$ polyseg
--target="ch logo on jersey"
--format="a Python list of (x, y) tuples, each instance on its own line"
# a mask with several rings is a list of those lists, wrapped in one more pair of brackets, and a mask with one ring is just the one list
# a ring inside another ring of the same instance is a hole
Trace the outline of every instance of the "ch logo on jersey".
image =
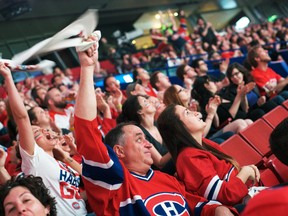
[(170, 193), (158, 193), (160, 194), (153, 195), (146, 199), (144, 203), (148, 211), (154, 215), (159, 216), (164, 216), (162, 215), (168, 216), (172, 216), (179, 215), (183, 216), (190, 215), (188, 211), (188, 207), (185, 200), (184, 199), (180, 194)]

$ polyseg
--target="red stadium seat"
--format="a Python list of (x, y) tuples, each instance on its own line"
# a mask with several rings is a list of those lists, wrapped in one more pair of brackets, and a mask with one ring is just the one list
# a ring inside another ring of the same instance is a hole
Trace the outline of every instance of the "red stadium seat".
[(288, 182), (288, 166), (284, 164), (280, 161), (279, 160), (276, 156), (273, 155), (263, 164), (272, 171), (281, 183)]
[(269, 186), (274, 186), (280, 184), (279, 180), (277, 178), (273, 172), (269, 169), (266, 169), (262, 171), (260, 176), (261, 176), (260, 178), (264, 186), (271, 187)]
[(287, 117), (288, 117), (288, 110), (287, 110), (282, 106), (278, 106), (272, 110), (268, 113), (261, 117), (272, 127), (275, 128), (281, 121)]
[(271, 155), (271, 151), (269, 145), (269, 138), (273, 128), (269, 125), (262, 119), (259, 119), (250, 125), (242, 131), (238, 132), (241, 136), (245, 140), (263, 156), (267, 156)]
[(260, 165), (262, 161), (262, 155), (253, 148), (243, 139), (237, 134), (234, 135), (227, 140), (221, 144), (221, 148), (229, 155), (236, 159), (237, 161), (241, 166), (246, 165), (254, 164), (256, 165)]
[(288, 111), (288, 100), (285, 100), (282, 104)]
[(102, 60), (104, 61), (99, 61), (100, 65), (101, 68), (106, 70), (109, 75), (109, 73), (113, 74), (117, 74), (117, 70), (115, 65), (109, 60)]

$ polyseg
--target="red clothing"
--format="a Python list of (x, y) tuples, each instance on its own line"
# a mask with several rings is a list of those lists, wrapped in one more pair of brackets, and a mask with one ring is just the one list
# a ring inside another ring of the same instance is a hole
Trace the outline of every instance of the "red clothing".
[(204, 198), (187, 193), (182, 185), (173, 177), (158, 171), (149, 170), (146, 176), (140, 176), (134, 173), (130, 172), (118, 158), (112, 149), (102, 143), (101, 134), (98, 129), (98, 124), (96, 119), (89, 121), (75, 117), (75, 135), (78, 147), (79, 153), (83, 155), (83, 173), (82, 175), (86, 190), (88, 199), (96, 215), (128, 215), (132, 216), (145, 215), (191, 215), (214, 215), (215, 209), (220, 203), (214, 201), (206, 203)]
[(283, 187), (282, 186), (274, 187), (262, 191), (250, 200), (245, 208), (243, 214), (242, 212), (241, 216), (256, 216), (254, 215), (261, 216), (273, 215), (282, 216), (286, 216), (288, 211), (288, 189), (287, 185)]
[(261, 70), (257, 68), (254, 69), (251, 73), (251, 74), (253, 77), (255, 82), (259, 88), (261, 92), (262, 95), (266, 95), (265, 94), (270, 92), (271, 88), (271, 87), (275, 87), (278, 83), (279, 81), (282, 77), (273, 70), (272, 69), (268, 67), (266, 71)]
[(145, 92), (148, 94), (146, 95), (152, 96), (157, 98), (157, 94), (155, 90), (151, 85), (149, 82), (147, 87), (145, 87)]
[[(208, 151), (201, 150), (191, 147), (187, 147), (181, 151), (177, 158), (176, 164), (176, 168), (179, 179), (184, 182), (187, 191), (204, 197), (209, 200), (216, 200), (226, 205), (234, 205), (240, 203), (242, 199), (247, 195), (248, 191), (247, 186), (236, 176), (238, 172), (233, 165), (223, 160), (220, 160)], [(208, 144), (221, 151), (222, 151), (216, 143), (204, 141)]]

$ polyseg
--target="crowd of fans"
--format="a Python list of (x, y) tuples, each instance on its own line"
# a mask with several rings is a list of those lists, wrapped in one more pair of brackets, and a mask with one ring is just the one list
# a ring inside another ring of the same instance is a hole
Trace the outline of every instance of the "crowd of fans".
[[(0, 215), (12, 215), (24, 212), (34, 211), (41, 215), (74, 215), (195, 215), (236, 215), (243, 211), (243, 200), (247, 201), (251, 181), (257, 184), (260, 178), (260, 172), (255, 165), (240, 166), (236, 160), (222, 150), (220, 144), (249, 125), (288, 99), (288, 78), (281, 77), (267, 65), (271, 60), (283, 60), (277, 51), (286, 48), (288, 39), (288, 19), (278, 19), (273, 23), (254, 24), (239, 32), (229, 26), (223, 34), (217, 33), (209, 23), (199, 18), (193, 33), (189, 34), (184, 14), (181, 10), (179, 28), (171, 15), (171, 25), (162, 24), (161, 29), (151, 29), (150, 33), (156, 49), (143, 51), (137, 55), (126, 51), (122, 53), (102, 38), (102, 51), (100, 55), (114, 63), (118, 73), (132, 72), (134, 81), (123, 90), (113, 75), (107, 75), (104, 80), (104, 92), (99, 88), (94, 89), (94, 79), (100, 72), (98, 57), (98, 48), (95, 44), (86, 51), (78, 53), (81, 66), (80, 81), (74, 79), (70, 69), (62, 71), (59, 67), (54, 68), (51, 82), (44, 77), (40, 80), (28, 78), (23, 82), (15, 83), (8, 65), (0, 62), (0, 73), (4, 78), (3, 87), (5, 91), (0, 101), (0, 141), (2, 145), (0, 149), (0, 183), (4, 185), (0, 190)], [(177, 67), (177, 76), (184, 86), (172, 84), (167, 76), (156, 68)], [(246, 62), (229, 64), (229, 58), (246, 56)], [(208, 60), (219, 73), (216, 77), (209, 75)], [(276, 137), (271, 137), (272, 149), (277, 152), (275, 141)], [(282, 140), (278, 140), (283, 149), (287, 148)], [(251, 215), (249, 207), (242, 215)], [(94, 35), (87, 40), (99, 40)]]

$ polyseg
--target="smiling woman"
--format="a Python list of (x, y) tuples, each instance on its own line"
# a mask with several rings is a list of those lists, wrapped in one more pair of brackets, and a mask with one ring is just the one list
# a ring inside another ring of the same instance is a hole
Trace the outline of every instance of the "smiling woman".
[(50, 196), (50, 192), (45, 186), (41, 178), (30, 175), (30, 176), (14, 178), (9, 181), (4, 185), (0, 189), (0, 215), (10, 216), (29, 213), (34, 215), (43, 216), (57, 216), (56, 207), (56, 203), (55, 199)]

